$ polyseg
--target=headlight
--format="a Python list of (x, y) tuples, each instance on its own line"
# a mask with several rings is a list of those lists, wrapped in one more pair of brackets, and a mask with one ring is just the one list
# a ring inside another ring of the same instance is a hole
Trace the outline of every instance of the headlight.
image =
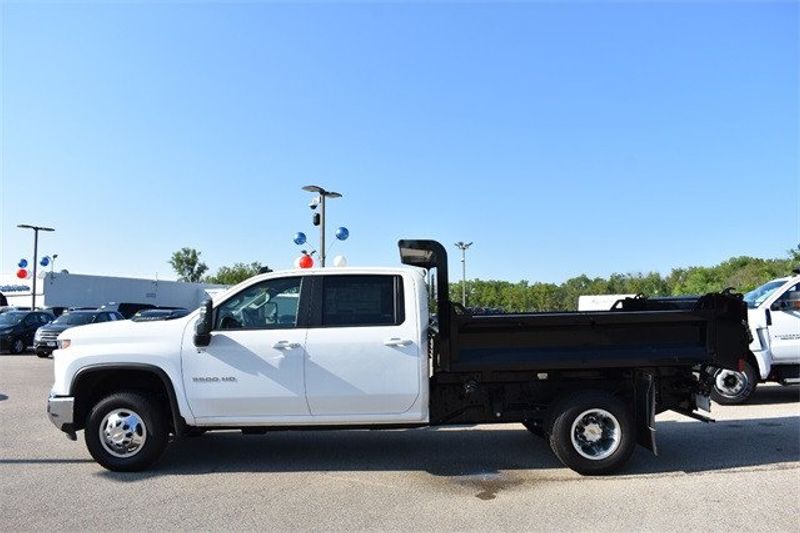
[(42, 336), (42, 334), (41, 329), (39, 329), (35, 332), (34, 339), (36, 340), (40, 340)]
[(71, 344), (71, 340), (69, 339), (58, 339), (57, 341), (59, 350), (60, 349), (67, 349)]

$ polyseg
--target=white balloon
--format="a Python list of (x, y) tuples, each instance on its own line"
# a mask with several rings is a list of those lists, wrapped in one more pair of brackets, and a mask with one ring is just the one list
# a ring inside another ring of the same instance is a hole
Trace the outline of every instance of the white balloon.
[(26, 275), (25, 279), (31, 279), (32, 277), (32, 271), (30, 270), (26, 270)]
[(40, 279), (44, 279), (46, 276), (48, 272), (48, 271), (43, 270), (38, 273), (37, 276)]
[(294, 268), (300, 268), (300, 261), (301, 257), (297, 257), (294, 262), (294, 264), (293, 262)]
[(347, 266), (347, 260), (344, 256), (340, 255), (339, 255), (335, 257), (333, 262), (335, 267), (343, 267)]

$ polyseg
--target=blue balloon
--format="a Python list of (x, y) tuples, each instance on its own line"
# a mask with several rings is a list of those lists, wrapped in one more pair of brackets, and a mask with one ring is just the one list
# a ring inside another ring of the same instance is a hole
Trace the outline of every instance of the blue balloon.
[(339, 227), (336, 232), (336, 238), (343, 241), (347, 239), (349, 236), (349, 230), (345, 227)]
[(24, 258), (20, 260), (18, 264), (18, 267), (22, 269), (27, 267), (28, 265), (28, 261)]
[(40, 260), (40, 264), (42, 267), (46, 267), (49, 265), (50, 261), (50, 260), (49, 256), (45, 256)]
[(303, 232), (299, 232), (294, 235), (294, 236), (293, 240), (295, 244), (300, 245), (304, 244), (306, 241), (306, 236)]

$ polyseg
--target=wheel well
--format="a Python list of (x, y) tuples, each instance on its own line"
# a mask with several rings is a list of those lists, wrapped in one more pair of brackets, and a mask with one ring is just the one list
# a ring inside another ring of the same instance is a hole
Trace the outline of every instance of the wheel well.
[(85, 427), (86, 418), (94, 405), (103, 398), (116, 392), (125, 391), (137, 392), (156, 399), (158, 405), (163, 407), (165, 415), (169, 421), (171, 431), (176, 434), (182, 431), (185, 424), (179, 414), (174, 391), (168, 377), (160, 374), (155, 369), (139, 368), (106, 368), (89, 369), (78, 374), (72, 386), (71, 395), (75, 398), (74, 415), (75, 429), (79, 430)]

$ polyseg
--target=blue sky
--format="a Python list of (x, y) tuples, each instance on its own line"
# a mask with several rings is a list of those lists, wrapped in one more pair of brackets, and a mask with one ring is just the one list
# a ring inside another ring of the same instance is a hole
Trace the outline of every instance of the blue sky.
[(290, 237), (299, 229), (316, 238), (302, 185), (315, 183), (343, 192), (344, 198), (330, 202), (329, 227), (348, 226), (352, 237), (330, 251), (347, 255), (351, 265), (396, 264), (398, 238), (437, 238), (450, 247), (452, 268), (457, 266), (454, 240), (474, 240), (469, 256), (469, 277), (561, 281), (576, 274), (602, 275), (714, 263), (734, 255), (779, 256), (800, 241), (798, 99), (798, 4), (794, 3), (532, 3), (348, 3), (2, 4), (2, 173), (0, 215), (0, 272), (13, 272), (19, 257), (31, 257), (31, 234), (15, 228), (18, 223), (53, 225), (58, 232), (42, 237), (41, 252), (59, 254), (58, 266), (73, 272), (172, 276), (166, 259), (181, 246), (196, 246), (211, 269), (238, 261), (260, 261), (276, 268), (289, 266), (298, 252)]

